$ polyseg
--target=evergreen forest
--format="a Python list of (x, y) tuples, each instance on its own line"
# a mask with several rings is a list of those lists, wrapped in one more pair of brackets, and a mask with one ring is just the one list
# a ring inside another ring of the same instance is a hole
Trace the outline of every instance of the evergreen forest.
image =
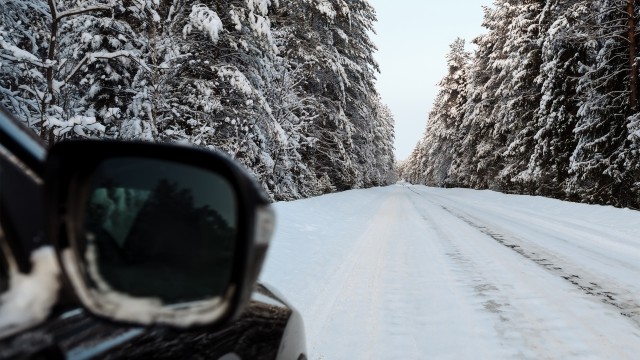
[[(376, 91), (376, 47), (371, 38), (376, 20), (375, 9), (365, 0), (233, 0), (211, 1), (175, 0), (5, 0), (0, 3), (0, 105), (18, 117), (48, 145), (75, 137), (181, 143), (222, 151), (237, 160), (253, 173), (274, 200), (289, 200), (349, 189), (386, 185), (396, 181), (393, 116)], [(574, 201), (640, 208), (640, 110), (638, 106), (638, 21), (640, 6), (635, 0), (494, 0), (493, 6), (484, 8), (484, 33), (473, 40), (472, 52), (462, 39), (454, 40), (447, 57), (448, 71), (439, 84), (439, 93), (428, 115), (425, 133), (409, 158), (398, 165), (398, 173), (409, 182), (441, 187), (464, 187), (552, 197)]]
[(638, 48), (637, 44), (639, 4), (634, 0), (495, 0), (492, 7), (483, 9), (486, 33), (474, 39), (474, 52), (466, 51), (464, 40), (458, 39), (452, 44), (447, 58), (448, 72), (439, 84), (439, 94), (429, 114), (424, 135), (408, 159), (399, 166), (406, 181), (440, 187), (465, 187), (479, 189), (491, 189), (508, 193), (539, 195), (581, 202), (640, 208), (640, 110), (638, 106)]
[(18, 117), (48, 145), (71, 138), (92, 138), (183, 143), (221, 151), (239, 161), (256, 176), (273, 200), (291, 200), (339, 190), (385, 185), (395, 181), (393, 146), (394, 120), (387, 106), (381, 102), (375, 88), (376, 75), (379, 70), (373, 55), (376, 48), (370, 38), (376, 18), (375, 11), (366, 0), (35, 0), (1, 0), (0, 5), (0, 105)]

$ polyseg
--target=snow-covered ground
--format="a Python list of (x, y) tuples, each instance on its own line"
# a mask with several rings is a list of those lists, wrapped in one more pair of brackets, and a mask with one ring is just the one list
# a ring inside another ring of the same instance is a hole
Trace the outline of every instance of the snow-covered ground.
[(262, 276), (262, 281), (272, 284), (300, 310), (305, 320), (310, 359), (638, 359), (640, 355), (640, 212), (609, 207), (577, 204), (536, 197), (505, 195), (489, 191), (442, 189), (398, 184), (390, 187), (351, 191), (298, 201), (276, 204), (279, 225)]

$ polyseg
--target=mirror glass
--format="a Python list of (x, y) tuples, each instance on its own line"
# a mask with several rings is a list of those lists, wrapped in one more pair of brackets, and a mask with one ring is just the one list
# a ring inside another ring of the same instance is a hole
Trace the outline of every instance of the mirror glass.
[(158, 298), (166, 305), (207, 299), (225, 294), (230, 283), (238, 226), (238, 204), (234, 189), (226, 178), (209, 170), (175, 162), (137, 157), (115, 157), (102, 162), (91, 178), (84, 215), (84, 237), (77, 246), (89, 286), (102, 292), (113, 291), (135, 297)]

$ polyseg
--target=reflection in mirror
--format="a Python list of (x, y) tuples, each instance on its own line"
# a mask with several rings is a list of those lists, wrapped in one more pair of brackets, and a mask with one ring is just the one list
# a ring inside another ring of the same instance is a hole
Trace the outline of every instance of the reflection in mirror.
[(227, 179), (211, 171), (175, 162), (133, 157), (121, 157), (106, 160), (96, 170), (89, 188), (84, 225), (87, 243), (77, 245), (84, 260), (90, 286), (102, 292), (114, 291), (134, 297), (159, 298), (165, 305), (208, 299), (224, 295), (229, 285), (233, 263), (237, 229), (237, 202), (234, 190)]

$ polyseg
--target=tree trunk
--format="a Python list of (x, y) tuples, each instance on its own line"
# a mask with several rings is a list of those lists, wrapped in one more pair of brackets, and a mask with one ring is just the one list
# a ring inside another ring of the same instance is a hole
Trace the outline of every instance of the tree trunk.
[[(51, 14), (52, 20), (50, 27), (50, 31), (49, 46), (47, 60), (51, 63), (55, 58), (55, 52), (57, 44), (58, 15), (54, 0), (49, 0), (48, 2)], [(46, 70), (47, 90), (48, 95), (43, 96), (42, 107), (45, 115), (51, 107), (56, 105), (56, 96), (53, 85), (53, 66), (49, 65)], [(46, 140), (44, 135), (48, 134), (48, 142), (51, 147), (55, 141), (55, 136), (52, 131), (46, 132), (44, 128), (44, 121), (40, 124), (42, 126), (40, 135), (43, 140)]]
[(636, 58), (636, 38), (635, 31), (636, 27), (635, 10), (635, 0), (627, 0), (628, 31), (629, 51), (629, 62), (631, 67), (630, 86), (630, 107), (632, 110), (636, 110), (638, 105), (638, 68)]

